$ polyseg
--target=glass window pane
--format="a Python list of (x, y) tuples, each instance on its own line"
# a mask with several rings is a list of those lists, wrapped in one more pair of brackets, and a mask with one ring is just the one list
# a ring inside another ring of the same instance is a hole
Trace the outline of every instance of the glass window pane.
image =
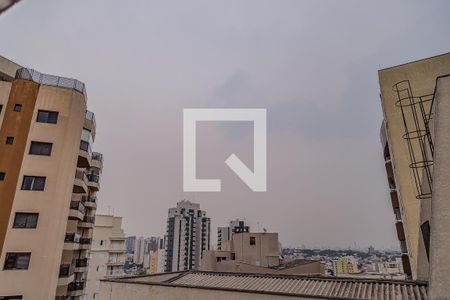
[(40, 190), (38, 191), (44, 190), (45, 182), (45, 177), (35, 177), (34, 181), (33, 190)]
[(22, 190), (31, 190), (32, 188), (33, 183), (34, 179), (33, 177), (29, 176), (24, 176), (22, 187)]

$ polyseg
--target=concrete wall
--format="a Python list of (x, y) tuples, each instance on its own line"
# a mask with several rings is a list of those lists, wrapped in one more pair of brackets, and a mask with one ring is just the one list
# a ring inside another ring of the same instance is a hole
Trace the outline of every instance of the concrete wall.
[(450, 192), (450, 76), (438, 79), (435, 97), (436, 113), (434, 137), (435, 153), (434, 158), (433, 191), (431, 223), (430, 262), (431, 266), (430, 273), (430, 300), (439, 300), (450, 299)]

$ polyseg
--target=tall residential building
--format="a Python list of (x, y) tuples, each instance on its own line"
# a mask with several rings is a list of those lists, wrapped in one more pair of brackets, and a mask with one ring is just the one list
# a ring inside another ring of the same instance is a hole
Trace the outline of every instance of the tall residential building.
[(222, 249), (222, 244), (224, 241), (228, 241), (232, 239), (232, 236), (236, 233), (248, 232), (250, 231), (250, 227), (245, 225), (245, 222), (238, 219), (229, 222), (229, 226), (223, 227), (218, 227), (218, 236), (217, 249), (220, 250)]
[[(393, 211), (395, 218), (395, 224), (402, 254), (403, 267), (406, 274), (413, 279), (427, 280), (429, 276), (430, 247), (431, 217), (438, 210), (432, 211), (431, 203), (436, 204), (434, 197), (434, 169), (438, 165), (435, 156), (436, 141), (434, 139), (436, 118), (439, 114), (435, 112), (439, 78), (450, 73), (450, 53), (384, 69), (379, 71), (379, 78), (384, 119), (381, 130), (381, 139)], [(441, 111), (441, 120), (447, 120), (450, 116)], [(440, 165), (446, 165), (442, 161)]]
[(87, 299), (98, 299), (99, 293), (100, 280), (109, 277), (124, 275), (123, 266), (125, 262), (125, 250), (126, 252), (125, 242), (126, 238), (122, 228), (122, 218), (120, 217), (109, 215), (96, 215), (95, 225), (93, 233), (93, 242), (89, 257), (89, 264), (90, 268), (87, 279), (86, 292)]
[(24, 299), (78, 299), (83, 295), (88, 267), (88, 252), (90, 248), (97, 201), (96, 194), (99, 189), (99, 179), (102, 167), (102, 154), (91, 152), (96, 130), (94, 114), (87, 110), (87, 99), (85, 85), (78, 80), (43, 74), (27, 68), (23, 68), (2, 58), (0, 62), (0, 246), (0, 298), (7, 296), (20, 296)]
[(133, 262), (137, 264), (143, 264), (144, 262), (145, 245), (145, 241), (144, 237), (141, 236), (141, 237), (135, 239), (134, 251), (133, 258)]
[(136, 236), (128, 236), (125, 243), (126, 245), (126, 252), (127, 254), (131, 254), (134, 253), (135, 242), (136, 240)]
[(165, 269), (166, 272), (171, 272), (185, 270), (198, 269), (201, 260), (203, 256), (204, 251), (210, 250), (210, 220), (206, 215), (205, 211), (200, 210), (200, 205), (186, 200), (177, 203), (177, 208), (169, 208), (167, 223), (167, 235)]

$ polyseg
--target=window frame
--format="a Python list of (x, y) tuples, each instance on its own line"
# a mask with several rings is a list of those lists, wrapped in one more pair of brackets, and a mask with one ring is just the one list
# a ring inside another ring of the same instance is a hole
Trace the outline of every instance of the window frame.
[[(43, 191), (45, 190), (46, 178), (45, 176), (34, 176), (24, 175), (23, 177), (21, 189), (23, 191)], [(36, 179), (43, 179), (42, 188), (35, 188), (35, 185)], [(26, 188), (26, 183), (25, 185), (26, 179), (28, 179), (31, 178), (34, 180), (31, 182), (30, 189)]]
[[(53, 148), (53, 143), (47, 142), (35, 141), (31, 141), (30, 146), (29, 153), (30, 155), (47, 156), (51, 156), (51, 155)], [(41, 146), (40, 151), (40, 153), (35, 152), (32, 152), (33, 148), (33, 144), (35, 146)], [(48, 154), (46, 153), (44, 153), (43, 149), (46, 149), (45, 146), (49, 146), (49, 150)]]
[[(31, 252), (7, 252), (5, 255), (5, 259), (3, 267), (3, 270), (28, 270), (29, 268), (30, 263), (31, 259)], [(17, 264), (19, 256), (24, 256), (29, 258), (25, 267), (18, 267), (18, 264)], [(8, 265), (8, 259), (11, 260), (10, 256), (14, 256), (13, 255), (15, 256), (14, 261), (14, 266), (12, 267), (7, 267)]]
[(5, 144), (9, 145), (13, 145), (14, 143), (14, 137), (10, 136), (7, 136), (6, 139)]
[[(13, 226), (14, 229), (36, 229), (38, 225), (39, 217), (39, 213), (29, 212), (16, 212), (14, 217)], [(24, 216), (25, 214), (26, 218), (24, 226), (19, 226), (17, 219), (20, 215)], [(31, 216), (36, 216), (35, 221), (30, 221), (29, 218)]]
[(40, 123), (51, 124), (57, 124), (58, 122), (59, 116), (59, 112), (56, 111), (44, 110), (39, 109), (37, 113), (36, 122)]
[(21, 110), (23, 106), (23, 105), (19, 103), (15, 103), (13, 110), (15, 112), (21, 112)]

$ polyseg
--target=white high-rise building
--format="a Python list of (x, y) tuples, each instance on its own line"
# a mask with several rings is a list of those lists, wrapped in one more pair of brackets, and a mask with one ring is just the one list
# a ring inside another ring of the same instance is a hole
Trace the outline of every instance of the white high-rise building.
[(167, 223), (167, 234), (165, 268), (165, 272), (171, 272), (185, 270), (197, 269), (203, 256), (204, 251), (210, 250), (210, 220), (206, 215), (205, 211), (200, 210), (200, 205), (189, 201), (184, 200), (177, 203), (177, 208), (169, 208)]
[(136, 238), (135, 242), (133, 258), (133, 262), (137, 264), (143, 264), (144, 262), (145, 244), (145, 238), (141, 236), (142, 237)]

